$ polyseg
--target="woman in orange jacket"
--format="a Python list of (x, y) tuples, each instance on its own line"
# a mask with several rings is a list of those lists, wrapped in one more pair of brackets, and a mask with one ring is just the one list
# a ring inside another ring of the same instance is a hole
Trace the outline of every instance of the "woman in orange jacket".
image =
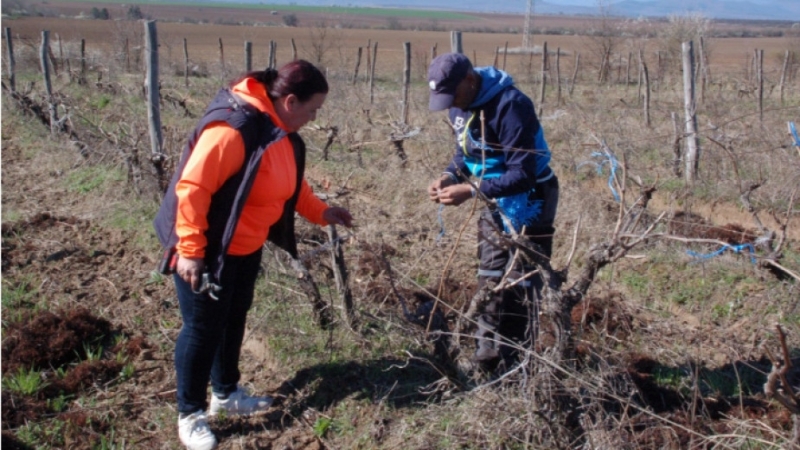
[[(251, 414), (267, 409), (273, 401), (270, 397), (251, 396), (238, 384), (240, 377), (238, 365), (247, 312), (251, 305), (264, 242), (269, 239), (297, 258), (293, 221), (295, 211), (313, 223), (352, 226), (352, 217), (346, 209), (328, 206), (316, 197), (303, 177), (306, 147), (296, 132), (308, 122), (314, 120), (326, 97), (328, 85), (323, 74), (307, 61), (297, 60), (278, 69), (250, 73), (219, 92), (200, 121), (189, 141), (154, 223), (162, 244), (174, 254), (172, 268), (183, 321), (175, 352), (180, 440), (190, 450), (214, 449), (217, 442), (207, 423), (207, 415), (226, 414)], [(212, 388), (211, 402), (206, 415), (206, 391), (210, 380)]]

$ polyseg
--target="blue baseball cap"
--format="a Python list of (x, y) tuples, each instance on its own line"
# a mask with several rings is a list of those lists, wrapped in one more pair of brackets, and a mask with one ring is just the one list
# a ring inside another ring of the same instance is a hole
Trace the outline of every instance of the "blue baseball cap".
[(457, 86), (462, 82), (472, 68), (472, 64), (467, 57), (460, 53), (446, 53), (435, 58), (430, 64), (428, 72), (428, 81), (430, 92), (429, 109), (432, 111), (439, 111), (447, 109), (451, 107), (453, 103)]

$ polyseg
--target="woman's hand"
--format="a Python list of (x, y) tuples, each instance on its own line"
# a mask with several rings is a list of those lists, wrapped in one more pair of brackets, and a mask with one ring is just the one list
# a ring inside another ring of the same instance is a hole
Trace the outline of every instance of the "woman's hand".
[(201, 258), (186, 258), (179, 255), (176, 267), (176, 273), (185, 281), (190, 284), (193, 291), (198, 291), (200, 287), (202, 274), (204, 267), (204, 260)]
[(336, 225), (343, 225), (349, 228), (353, 225), (352, 223), (353, 219), (351, 215), (347, 209), (339, 207), (329, 207), (323, 211), (323, 220), (329, 224)]

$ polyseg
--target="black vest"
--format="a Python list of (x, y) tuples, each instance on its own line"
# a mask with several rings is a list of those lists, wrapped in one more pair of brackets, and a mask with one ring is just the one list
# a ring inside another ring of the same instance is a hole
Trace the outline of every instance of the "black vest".
[[(211, 123), (223, 121), (239, 132), (244, 140), (245, 156), (242, 168), (224, 183), (212, 196), (207, 218), (208, 228), (205, 233), (207, 240), (204, 260), (208, 271), (219, 281), (224, 261), (242, 210), (252, 187), (264, 154), (270, 145), (282, 139), (287, 133), (275, 125), (267, 114), (260, 112), (254, 107), (237, 98), (227, 88), (219, 91), (190, 137), (154, 221), (154, 225), (158, 238), (165, 249), (175, 248), (178, 240), (175, 228), (177, 211), (176, 185), (203, 129)], [(297, 258), (297, 248), (294, 230), (294, 214), (302, 183), (305, 163), (305, 144), (297, 133), (289, 133), (288, 137), (292, 143), (297, 170), (296, 189), (292, 196), (284, 205), (282, 216), (269, 230), (268, 239)]]

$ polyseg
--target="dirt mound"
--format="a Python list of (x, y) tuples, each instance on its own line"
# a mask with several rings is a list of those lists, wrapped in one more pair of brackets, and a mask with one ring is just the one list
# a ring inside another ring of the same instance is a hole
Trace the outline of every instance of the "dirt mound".
[[(21, 395), (9, 389), (3, 390), (2, 417), (3, 429), (16, 428), (49, 413), (59, 413), (61, 406), (51, 400), (79, 393), (98, 384), (105, 384), (119, 377), (126, 360), (137, 356), (146, 345), (143, 338), (138, 338), (107, 348), (113, 333), (118, 333), (107, 320), (95, 317), (85, 309), (55, 313), (43, 311), (29, 321), (12, 323), (7, 326), (5, 339), (2, 346), (4, 379), (20, 376), (27, 371), (40, 371), (47, 376), (39, 390), (31, 395)], [(76, 424), (75, 431), (87, 425), (87, 419), (69, 417), (61, 419)], [(107, 356), (114, 359), (102, 359)]]
[(748, 243), (753, 244), (758, 237), (758, 232), (752, 229), (748, 229), (738, 224), (732, 223), (720, 226), (713, 225), (711, 221), (704, 218), (696, 214), (685, 212), (677, 212), (668, 224), (668, 230), (672, 234), (689, 238), (700, 239), (709, 239), (718, 240), (731, 245), (736, 245)]
[[(2, 349), (3, 390), (2, 427), (5, 431), (48, 420), (60, 431), (39, 438), (56, 448), (96, 448), (105, 437), (110, 426), (106, 414), (72, 405), (73, 400), (120, 384), (133, 377), (146, 384), (149, 380), (137, 374), (142, 351), (153, 353), (145, 337), (127, 331), (131, 326), (163, 316), (164, 303), (152, 301), (152, 297), (166, 298), (167, 283), (148, 283), (155, 262), (151, 256), (131, 248), (129, 243), (136, 233), (105, 228), (87, 219), (42, 212), (22, 220), (2, 223), (2, 264), (4, 299), (4, 323)], [(5, 380), (24, 380), (32, 374), (39, 376), (38, 385), (25, 390)], [(12, 439), (12, 434), (4, 433), (3, 448), (26, 448), (24, 444)], [(148, 372), (143, 375), (161, 376), (159, 371)]]
[(112, 326), (107, 320), (95, 317), (86, 310), (80, 309), (56, 314), (44, 311), (27, 323), (10, 324), (6, 331), (6, 336), (2, 345), (4, 374), (17, 372), (22, 369), (32, 369), (39, 370), (59, 367), (85, 358), (90, 350), (86, 343), (98, 342), (109, 336)]

